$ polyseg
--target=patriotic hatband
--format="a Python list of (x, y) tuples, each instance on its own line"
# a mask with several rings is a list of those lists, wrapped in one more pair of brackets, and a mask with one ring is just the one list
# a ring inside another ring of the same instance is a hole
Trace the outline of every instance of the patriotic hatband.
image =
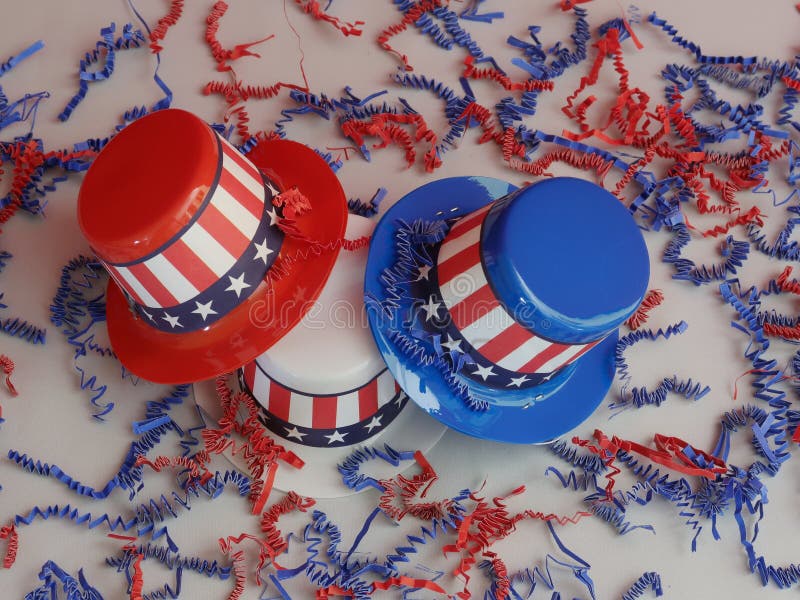
[(378, 346), (392, 374), (414, 402), (442, 422), (468, 435), (505, 442), (534, 443), (555, 439), (588, 417), (609, 389), (614, 375), (614, 350), (620, 324), (634, 312), (645, 295), (649, 277), (649, 256), (641, 232), (623, 203), (595, 184), (574, 178), (552, 178), (518, 189), (503, 181), (480, 177), (457, 177), (429, 183), (401, 198), (384, 216), (373, 234), (365, 280), (369, 321)]
[(470, 356), (472, 367), (461, 372), (475, 381), (492, 386), (521, 388), (537, 386), (554, 378), (556, 374), (600, 342), (605, 336), (584, 344), (561, 343), (536, 334), (519, 322), (525, 320), (525, 315), (512, 316), (499, 300), (488, 281), (480, 250), (481, 235), (487, 217), (492, 209), (498, 210), (502, 208), (495, 202), (457, 221), (450, 229), (438, 250), (435, 270), (428, 272), (433, 284), (427, 304), (422, 308), (433, 318), (439, 318), (439, 311), (447, 311), (444, 321), (445, 339), (441, 344), (449, 351)]
[(216, 134), (218, 161), (212, 184), (191, 219), (169, 240), (160, 247), (133, 261), (118, 263), (107, 261), (95, 250), (111, 276), (126, 295), (133, 310), (153, 327), (166, 332), (183, 333), (201, 329), (217, 321), (250, 296), (278, 255), (284, 237), (277, 225), (281, 217), (271, 199), (279, 193), (275, 185), (228, 142)]
[(256, 399), (262, 409), (258, 417), (260, 422), (278, 436), (302, 445), (317, 447), (333, 447), (357, 444), (378, 434), (400, 414), (408, 399), (397, 384), (388, 369), (384, 369), (360, 387), (335, 393), (321, 395), (309, 394), (286, 386), (269, 376), (257, 359), (239, 370), (241, 386)]

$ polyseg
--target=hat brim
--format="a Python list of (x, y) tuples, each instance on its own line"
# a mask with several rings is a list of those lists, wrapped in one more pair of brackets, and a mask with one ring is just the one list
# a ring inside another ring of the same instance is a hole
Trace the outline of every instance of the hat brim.
[[(527, 407), (490, 405), (487, 410), (472, 410), (462, 399), (455, 395), (436, 366), (422, 365), (410, 358), (390, 338), (391, 331), (401, 328), (402, 324), (387, 316), (386, 311), (367, 310), (376, 343), (388, 367), (401, 387), (417, 405), (444, 424), (467, 435), (495, 441), (527, 444), (548, 442), (571, 430), (587, 418), (602, 401), (611, 386), (614, 376), (614, 352), (618, 336), (615, 331), (577, 361), (573, 374), (565, 384), (549, 397), (531, 404)], [(381, 274), (396, 263), (395, 236), (402, 222), (409, 223), (419, 219), (430, 221), (461, 217), (514, 190), (514, 186), (498, 179), (478, 177), (454, 177), (433, 182), (416, 189), (402, 198), (384, 215), (373, 233), (365, 276), (365, 294), (368, 304), (382, 304), (388, 300)], [(513, 396), (530, 397), (530, 391), (496, 391), (508, 400)], [(488, 387), (481, 391), (491, 393)], [(394, 311), (398, 319), (400, 311)]]
[[(375, 446), (382, 449), (385, 443), (397, 451), (418, 450), (426, 454), (437, 444), (447, 429), (437, 420), (429, 418), (412, 402), (407, 402), (400, 414), (380, 432), (362, 444), (327, 448), (317, 448), (299, 444), (287, 439), (276, 437), (277, 443), (293, 452), (306, 463), (300, 470), (281, 463), (276, 473), (274, 487), (281, 491), (294, 491), (302, 495), (317, 498), (336, 498), (349, 496), (359, 492), (345, 486), (337, 467), (352, 453), (362, 446)], [(216, 423), (222, 415), (221, 407), (216, 391), (215, 382), (211, 380), (193, 384), (195, 402), (204, 414)], [(412, 462), (402, 462), (397, 465), (380, 465), (381, 477), (391, 477), (413, 466)], [(236, 454), (226, 451), (223, 455), (231, 464), (245, 473), (249, 472), (241, 453)], [(236, 390), (241, 389), (240, 384), (231, 382)], [(368, 464), (365, 470), (371, 469)]]
[[(110, 342), (120, 361), (133, 373), (151, 382), (172, 384), (199, 381), (232, 371), (260, 355), (276, 342), (302, 319), (319, 295), (335, 263), (339, 251), (337, 247), (294, 266), (287, 275), (269, 284), (262, 282), (254, 293), (232, 311), (205, 329), (183, 334), (159, 331), (133, 315), (123, 294), (113, 280), (109, 281), (107, 296), (107, 319)], [(284, 140), (272, 140), (259, 143), (247, 157), (283, 190), (296, 185), (310, 201), (312, 210), (296, 218), (297, 228), (308, 238), (324, 244), (338, 241), (344, 235), (347, 219), (347, 202), (340, 183), (326, 162), (315, 152), (302, 144)], [(280, 265), (281, 257), (294, 256), (309, 244), (287, 235), (273, 269)]]

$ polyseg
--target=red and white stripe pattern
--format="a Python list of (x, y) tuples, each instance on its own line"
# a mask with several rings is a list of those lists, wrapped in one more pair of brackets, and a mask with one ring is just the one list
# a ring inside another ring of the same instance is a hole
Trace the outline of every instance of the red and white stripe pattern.
[(336, 395), (314, 396), (289, 389), (268, 376), (253, 360), (243, 368), (244, 381), (254, 397), (269, 413), (290, 424), (309, 429), (335, 430), (357, 424), (373, 417), (380, 409), (394, 400), (401, 391), (390, 372), (386, 369), (359, 389)]
[(207, 192), (206, 202), (199, 217), (177, 238), (170, 241), (156, 253), (138, 262), (123, 265), (106, 264), (107, 269), (118, 284), (140, 305), (153, 308), (168, 308), (184, 303), (198, 296), (219, 280), (242, 256), (251, 243), (258, 227), (264, 217), (265, 203), (264, 181), (258, 169), (229, 143), (219, 136), (222, 162), (219, 180), (216, 186)]
[(453, 324), (467, 342), (485, 359), (509, 371), (525, 373), (551, 373), (571, 363), (600, 341), (576, 345), (551, 342), (536, 335), (515, 321), (502, 305), (489, 285), (481, 260), (480, 242), (483, 223), (492, 205), (491, 204), (459, 220), (451, 229), (440, 246), (437, 262), (438, 284), (443, 301), (451, 316)]

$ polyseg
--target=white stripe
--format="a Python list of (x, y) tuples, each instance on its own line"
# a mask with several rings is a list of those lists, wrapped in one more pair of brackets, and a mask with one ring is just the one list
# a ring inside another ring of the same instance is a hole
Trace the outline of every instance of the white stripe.
[(336, 424), (336, 428), (345, 427), (360, 422), (358, 392), (354, 391), (347, 394), (342, 394), (337, 397)]
[(222, 168), (226, 170), (238, 180), (258, 198), (262, 200), (262, 205), (265, 195), (263, 181), (255, 179), (231, 158), (227, 156), (225, 156)]
[(254, 216), (240, 203), (236, 199), (230, 192), (220, 185), (215, 192), (211, 202), (248, 240), (253, 238), (259, 225), (260, 221)]
[(473, 245), (477, 245), (480, 240), (481, 228), (482, 222), (477, 222), (474, 227), (454, 239), (449, 241), (445, 239), (444, 243), (441, 245), (437, 261), (439, 266), (446, 261), (458, 253)]
[(222, 277), (235, 263), (236, 259), (203, 228), (199, 223), (195, 222), (187, 231), (182, 238), (187, 245), (197, 256), (199, 260), (206, 264), (218, 277)]
[(270, 379), (256, 365), (254, 376), (253, 391), (253, 396), (269, 410), (270, 404)]
[(312, 428), (313, 404), (313, 397), (303, 395), (292, 391), (290, 395), (289, 416), (289, 423), (309, 428)]
[(158, 254), (147, 260), (144, 264), (160, 282), (176, 299), (179, 304), (198, 296), (200, 292), (191, 283), (174, 265), (161, 254)]
[(533, 336), (497, 362), (499, 366), (508, 370), (515, 371), (527, 363), (537, 355), (550, 346), (552, 343), (537, 336)]
[(378, 377), (377, 384), (377, 391), (378, 409), (389, 403), (396, 394), (395, 385), (395, 381), (390, 371), (387, 369)]
[(128, 286), (133, 290), (144, 303), (145, 306), (152, 308), (162, 308), (162, 306), (151, 296), (147, 290), (138, 280), (133, 273), (129, 271), (126, 267), (115, 267), (120, 276), (127, 282)]
[(507, 311), (501, 306), (496, 307), (460, 331), (462, 335), (473, 347), (478, 348), (497, 336), (514, 324), (514, 321)]
[(488, 285), (482, 265), (479, 263), (469, 269), (456, 276), (439, 289), (444, 302), (448, 309), (454, 306), (482, 287)]
[(576, 345), (568, 347), (562, 352), (545, 363), (536, 371), (538, 372), (551, 372), (562, 366), (578, 353), (585, 348), (585, 344), (580, 345)]
[(220, 136), (220, 140), (225, 148), (228, 150), (228, 154), (224, 154), (224, 159), (230, 159), (229, 155), (238, 155), (242, 160), (253, 168), (253, 170), (258, 171), (253, 162), (248, 159), (247, 156), (240, 152), (234, 145), (224, 138)]

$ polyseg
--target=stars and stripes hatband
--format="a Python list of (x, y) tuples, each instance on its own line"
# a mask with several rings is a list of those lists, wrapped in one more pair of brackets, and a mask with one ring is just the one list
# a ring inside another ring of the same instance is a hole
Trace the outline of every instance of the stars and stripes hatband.
[[(449, 317), (449, 323), (459, 338), (455, 340), (450, 337), (441, 344), (452, 351), (462, 339), (472, 350), (477, 362), (496, 367), (504, 372), (521, 374), (528, 377), (528, 381), (547, 381), (555, 373), (572, 363), (599, 343), (602, 339), (583, 344), (560, 343), (536, 334), (520, 322), (526, 320), (526, 315), (511, 315), (495, 293), (487, 275), (481, 252), (481, 238), (484, 222), (495, 203), (492, 203), (458, 221), (452, 226), (439, 247), (433, 276), (438, 296)], [(428, 313), (436, 298), (430, 296)], [(478, 375), (486, 380), (485, 370)]]
[(282, 216), (271, 199), (279, 193), (278, 187), (227, 141), (217, 134), (218, 162), (214, 179), (201, 203), (187, 224), (159, 248), (134, 261), (123, 263), (104, 262), (105, 267), (129, 300), (132, 310), (156, 329), (168, 332), (183, 333), (204, 328), (226, 315), (254, 292), (279, 253), (284, 235), (277, 225)]
[(408, 398), (395, 381), (388, 369), (383, 370), (360, 387), (336, 393), (321, 395), (308, 394), (284, 385), (268, 375), (258, 361), (252, 361), (239, 370), (240, 382), (243, 388), (254, 397), (262, 409), (259, 418), (263, 425), (278, 436), (306, 446), (321, 447), (346, 446), (362, 442), (378, 434), (396, 418), (406, 405)]

